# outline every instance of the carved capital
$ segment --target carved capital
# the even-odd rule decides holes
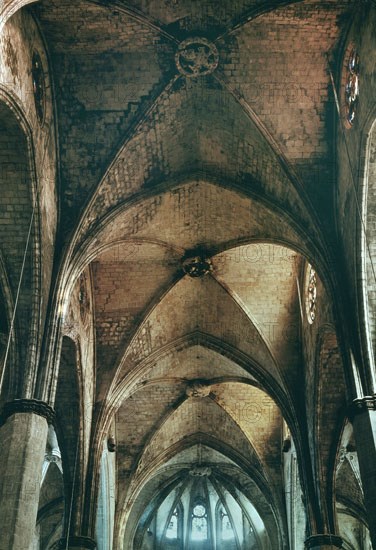
[[[363,413],[370,410],[376,411],[376,395],[372,396],[366,396],[362,398],[358,398],[353,401],[349,408],[348,413],[348,419],[352,422],[355,416]]]
[[[305,542],[305,549],[308,549],[316,547],[325,546],[333,546],[338,548],[342,548],[342,538],[338,536],[330,534],[317,534],[309,537]]]
[[[0,425],[4,424],[8,418],[17,413],[30,413],[35,414],[41,416],[45,418],[49,424],[53,424],[55,417],[55,412],[53,408],[48,404],[42,401],[34,399],[16,399],[12,401],[5,404],[2,412],[0,416]]]
[[[61,461],[61,456],[59,451],[57,454],[56,450],[55,452],[46,453],[45,456],[45,461],[52,463],[59,464]]]
[[[68,547],[71,548],[87,548],[85,549],[93,550],[97,548],[96,542],[89,537],[83,536],[70,536],[68,542]],[[65,550],[67,543],[67,537],[59,540],[59,549]]]

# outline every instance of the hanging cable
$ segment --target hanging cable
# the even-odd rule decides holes
[[[67,531],[66,543],[65,550],[68,550],[69,546],[69,542],[70,534],[71,524],[73,509],[74,496],[76,479],[77,469],[78,455],[80,443],[80,433],[78,429],[76,450],[75,457],[73,474],[72,485],[71,497],[70,502],[68,518]]]
[[[0,394],[1,396],[3,382],[7,363],[14,326],[17,309],[20,293],[25,267],[27,254],[33,225],[34,216],[36,208],[36,199],[32,211],[28,232],[25,247],[21,269],[14,306],[11,321],[7,342],[6,350],[4,360],[0,381]]]
[[[347,142],[345,130],[341,121],[340,108],[338,97],[334,81],[333,75],[331,70],[330,65],[328,54],[326,54],[328,65],[329,72],[338,115],[339,119],[347,156],[351,175],[351,181],[354,193],[357,212],[363,229],[367,251],[371,265],[372,272],[375,284],[376,282],[376,275],[374,265],[372,259],[371,251],[369,241],[367,236],[366,227],[364,220],[362,216],[361,210],[357,193],[354,175],[353,171],[352,164]]]
[[[300,289],[298,277],[296,274],[296,281],[298,296],[299,301],[300,313],[302,324],[303,326],[303,319],[304,321],[303,312],[302,301]]]
[[[7,342],[2,371],[0,377],[0,395],[1,397],[3,383],[5,374],[6,368],[14,326],[17,309],[21,287],[26,263],[26,259],[30,241],[34,218],[39,198],[39,189],[37,184],[35,187],[35,194],[31,216],[24,252],[20,275],[17,290],[11,321]],[[47,152],[49,148],[49,144],[51,137],[51,132],[48,132],[41,162],[41,167],[44,167]]]

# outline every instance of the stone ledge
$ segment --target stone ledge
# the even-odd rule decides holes
[[[49,424],[53,424],[55,417],[55,412],[53,408],[45,402],[34,399],[16,399],[12,401],[5,404],[3,409],[0,415],[0,426],[4,425],[8,418],[17,413],[30,413],[35,414],[41,416],[45,418]]]
[[[376,410],[376,395],[371,396],[366,396],[362,398],[358,398],[353,401],[349,407],[347,415],[350,421],[352,422],[355,416],[363,413],[369,410]]]

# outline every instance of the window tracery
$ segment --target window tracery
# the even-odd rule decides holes
[[[207,514],[206,507],[201,504],[196,504],[193,508],[192,513],[192,517],[191,536],[192,540],[197,541],[202,541],[207,540],[208,536],[208,529]]]
[[[347,110],[347,121],[350,126],[354,124],[359,98],[359,56],[355,48],[351,53],[348,63],[347,70],[347,76],[345,88],[345,98]]]
[[[169,540],[174,539],[173,540],[178,538],[178,512],[177,508],[175,508],[168,524],[168,526],[166,532],[166,538],[171,539]]]
[[[310,264],[308,270],[308,281],[306,293],[307,293],[306,297],[307,315],[309,323],[312,324],[316,318],[317,310],[317,277],[316,272]]]
[[[220,529],[221,539],[225,541],[226,540],[230,540],[234,538],[234,534],[230,520],[230,519],[227,513],[222,509],[220,511]]]

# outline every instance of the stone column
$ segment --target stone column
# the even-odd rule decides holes
[[[376,548],[376,395],[353,400],[353,401],[349,416],[353,424],[354,435],[355,439],[361,477],[371,539],[374,548]]]
[[[60,540],[59,546],[59,550],[96,550],[96,542],[92,539],[88,537],[84,536],[70,536],[67,545],[67,539],[65,538]]]
[[[5,405],[3,412],[0,418],[0,446],[1,450],[0,471],[0,516],[1,520],[0,535],[0,550],[28,550],[33,540],[37,517],[42,470],[46,445],[48,426],[48,421],[52,421],[55,412],[50,406],[43,402],[32,399],[18,399]]]
[[[317,534],[309,537],[305,542],[305,549],[316,550],[334,550],[338,548],[342,548],[342,538],[335,535],[329,534]]]

